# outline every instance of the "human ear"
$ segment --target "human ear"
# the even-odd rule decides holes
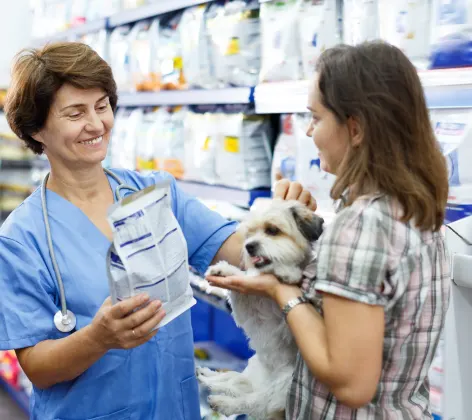
[[[358,119],[354,117],[349,117],[347,121],[347,126],[351,141],[351,144],[354,148],[359,147],[362,142],[364,133],[360,123]]]

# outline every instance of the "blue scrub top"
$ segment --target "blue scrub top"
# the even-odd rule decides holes
[[[58,384],[46,390],[34,388],[31,400],[31,418],[41,420],[201,420],[193,351],[193,335],[189,310],[161,329],[151,341],[133,350],[111,350],[75,380]],[[0,229],[0,349],[15,349],[32,346],[44,340],[61,338],[67,336],[56,329],[53,322],[54,315],[60,308],[59,292],[47,245],[39,188],[14,211]],[[106,270],[106,257],[110,242],[79,208],[52,191],[47,190],[47,202],[54,245],[59,268],[63,279],[68,307],[77,315],[77,330],[89,324],[109,293]],[[225,240],[235,231],[236,226],[179,189],[174,179],[168,173],[158,172],[145,176],[132,171],[113,170],[126,184],[142,189],[168,177],[171,181],[173,211],[181,227],[188,244],[189,263],[200,272],[204,272]],[[111,187],[115,190],[118,183],[109,177]]]

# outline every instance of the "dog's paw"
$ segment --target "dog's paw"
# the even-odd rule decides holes
[[[197,379],[199,379],[205,377],[213,377],[218,375],[219,373],[219,372],[211,370],[211,369],[204,367],[197,367],[196,369],[196,373]]]
[[[224,415],[228,417],[237,414],[242,414],[237,411],[237,406],[235,406],[234,401],[235,401],[234,397],[222,395],[210,395],[208,398],[208,403],[211,409],[216,412]]]
[[[242,274],[241,270],[225,261],[221,261],[215,265],[209,267],[206,273],[205,272],[205,277],[210,276],[216,276],[225,277]]]

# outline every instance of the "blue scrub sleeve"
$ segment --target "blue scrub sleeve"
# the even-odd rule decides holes
[[[47,268],[37,252],[33,249],[29,249],[15,240],[0,236],[0,350],[9,350],[33,346],[42,341],[49,339],[60,338],[65,335],[56,330],[53,323],[53,318],[58,309],[54,302],[54,288]]]
[[[188,245],[189,264],[199,272],[203,274],[211,263],[216,254],[225,241],[237,230],[237,223],[229,221],[216,212],[211,210],[202,203],[198,199],[187,194],[179,188],[177,182],[173,180],[172,185],[174,213],[182,229]]]

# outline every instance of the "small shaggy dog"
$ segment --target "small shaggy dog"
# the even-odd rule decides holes
[[[225,415],[246,414],[258,420],[283,419],[287,394],[291,381],[298,350],[293,337],[280,309],[274,301],[268,298],[231,292],[230,301],[236,323],[243,329],[250,340],[249,344],[256,353],[250,360],[244,372],[216,372],[206,368],[198,368],[197,373],[198,380],[210,389],[209,403],[213,409]],[[244,272],[226,262],[221,262],[209,268],[206,275],[221,276],[241,275],[254,276],[264,273],[274,274],[280,281],[290,284],[300,284],[303,271],[312,258],[312,246],[322,233],[323,220],[297,201],[274,200],[269,209],[260,214],[253,214],[240,226],[245,238],[243,254],[243,263],[248,271]]]

